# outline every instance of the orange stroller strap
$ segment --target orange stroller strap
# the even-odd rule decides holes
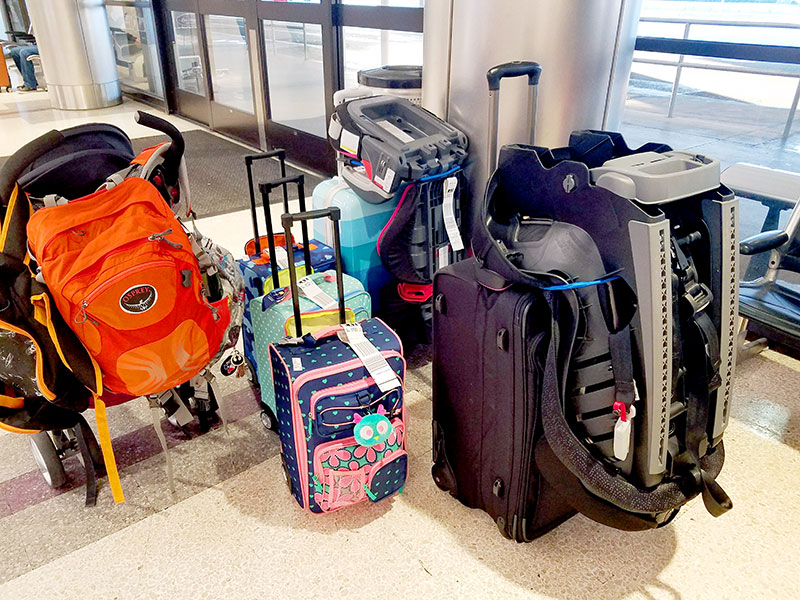
[[[111,490],[115,503],[119,504],[125,501],[111,441],[110,432],[108,426],[105,403],[99,397],[95,396],[94,400],[96,421],[98,430],[99,440]]]

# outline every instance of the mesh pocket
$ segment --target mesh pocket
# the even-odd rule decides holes
[[[335,470],[329,469],[326,474],[326,487],[323,502],[325,510],[332,510],[362,501],[366,495],[365,485],[366,481],[366,474],[364,469],[360,469],[355,471]]]

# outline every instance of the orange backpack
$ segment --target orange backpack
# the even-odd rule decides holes
[[[31,218],[27,228],[30,251],[35,257],[60,313],[83,343],[102,371],[104,387],[112,391],[136,396],[160,393],[189,380],[202,370],[217,353],[231,319],[227,298],[213,304],[207,300],[200,270],[190,240],[157,189],[146,180],[131,177],[116,186],[68,203],[39,210]]]

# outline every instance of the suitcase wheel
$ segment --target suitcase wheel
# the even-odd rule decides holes
[[[272,412],[269,408],[264,407],[260,415],[261,422],[265,429],[269,431],[277,431],[278,426],[278,422],[276,418]]]
[[[292,492],[288,468],[287,467],[283,456],[281,453],[281,465],[284,480],[291,494],[291,490]]]
[[[245,364],[247,368],[247,374],[248,380],[250,384],[256,391],[260,391],[260,385],[256,377],[256,371],[255,366],[249,359],[245,358]]]
[[[497,517],[496,524],[502,536],[508,539],[515,539],[507,532],[506,527],[505,519],[502,517]]]
[[[48,432],[44,431],[32,435],[29,439],[34,457],[37,465],[45,481],[53,488],[58,488],[66,483],[67,478],[64,466],[52,438]]]
[[[451,495],[455,495],[455,487],[449,474],[444,466],[436,463],[431,467],[431,474],[436,485],[442,490],[451,493]]]

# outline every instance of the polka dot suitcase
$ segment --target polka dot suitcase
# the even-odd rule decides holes
[[[253,334],[253,352],[256,364],[265,366],[257,370],[262,409],[267,412],[271,423],[275,423],[276,409],[268,347],[270,343],[278,341],[290,334],[294,319],[291,293],[287,287],[281,287],[250,301],[248,311]],[[344,294],[347,320],[357,322],[372,316],[372,304],[371,297],[359,280],[344,274],[343,279]],[[336,310],[326,310],[309,298],[302,295],[299,299],[303,323],[306,328],[313,327],[315,323],[332,324],[336,322]],[[311,281],[324,293],[332,299],[336,299],[336,270],[331,270],[324,272],[311,274],[305,277]]]
[[[371,318],[345,324],[346,310],[343,277],[337,279],[338,324],[304,335],[299,303],[297,275],[290,269],[292,307],[295,314],[293,337],[269,345],[269,355],[272,368],[283,469],[291,493],[302,508],[313,513],[325,513],[365,501],[377,502],[403,491],[408,471],[407,438],[404,397],[405,362],[401,342],[397,334],[380,319]],[[331,208],[283,216],[284,228],[288,231],[295,220],[307,220],[328,216],[334,221],[334,244],[338,274],[342,274],[338,232],[339,208]]]

